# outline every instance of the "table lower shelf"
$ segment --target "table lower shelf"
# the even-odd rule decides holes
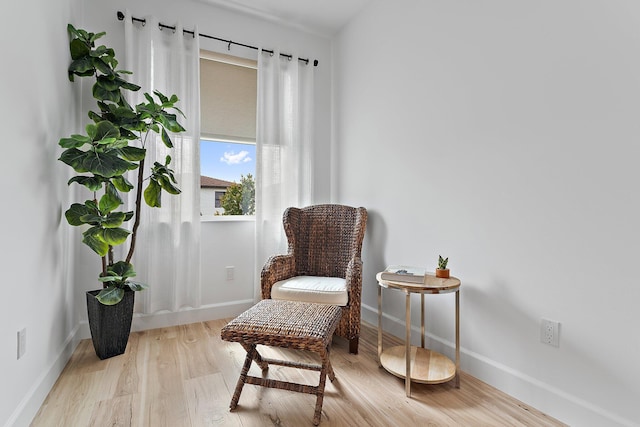
[[[456,375],[456,367],[453,361],[447,357],[437,352],[419,347],[411,346],[410,357],[411,381],[419,383],[430,384],[442,383],[453,379]],[[394,375],[404,379],[406,376],[406,368],[405,345],[390,348],[383,351],[380,360],[381,365],[389,372]]]

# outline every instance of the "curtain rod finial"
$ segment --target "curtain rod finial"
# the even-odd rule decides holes
[[[318,61],[316,58],[313,63],[314,67],[317,67],[318,65]]]
[[[117,16],[118,20],[122,21],[124,19],[124,15],[123,12],[119,11],[117,11]]]

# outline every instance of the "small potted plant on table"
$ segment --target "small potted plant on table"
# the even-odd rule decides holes
[[[450,272],[448,268],[447,269],[448,260],[448,256],[447,258],[443,258],[443,257],[439,255],[438,262],[438,266],[435,273],[436,273],[436,277],[441,278],[449,278],[450,276]]]

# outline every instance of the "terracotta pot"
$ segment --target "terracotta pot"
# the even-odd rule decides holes
[[[435,273],[437,278],[449,278],[450,276],[449,274],[450,270],[448,269],[436,269]]]

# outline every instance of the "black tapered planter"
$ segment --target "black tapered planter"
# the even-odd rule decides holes
[[[104,359],[119,355],[125,352],[131,328],[134,304],[134,298],[135,292],[131,291],[126,291],[122,300],[117,304],[109,306],[100,303],[95,297],[101,290],[95,290],[86,292],[88,318],[93,344],[96,354],[100,359]]]

